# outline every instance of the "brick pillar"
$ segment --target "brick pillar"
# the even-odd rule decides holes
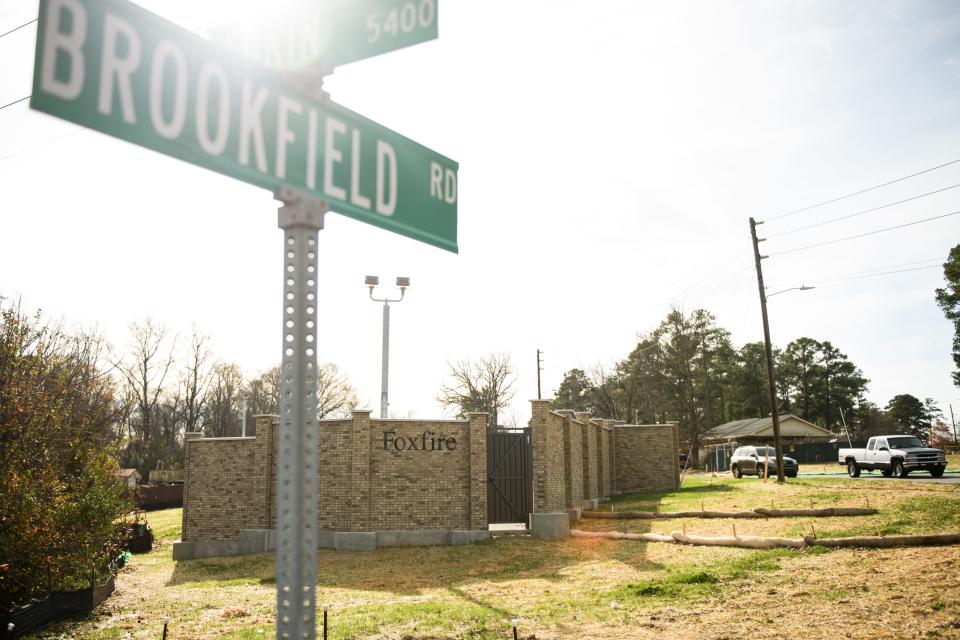
[[[604,491],[603,482],[604,472],[603,449],[604,421],[599,419],[590,420],[590,427],[594,429],[596,436],[596,448],[594,453],[597,463],[597,497],[603,497],[607,495]]]
[[[610,455],[611,442],[614,420],[605,419],[602,425],[600,446],[598,447],[599,457],[599,462],[602,466],[600,473],[600,491],[602,497],[610,497],[612,490]]]
[[[274,415],[258,415],[254,417],[256,432],[254,446],[254,461],[250,480],[253,488],[252,497],[255,505],[256,519],[249,524],[249,528],[259,528],[263,529],[274,528],[275,524],[274,510],[275,506],[274,496],[276,488],[274,463],[276,450],[275,436],[278,417]]]
[[[579,509],[582,504],[583,495],[582,462],[582,429],[579,423],[574,421],[574,412],[570,410],[555,411],[564,417],[563,429],[564,447],[564,479],[566,490],[566,497],[565,502],[567,509]]]
[[[611,420],[610,429],[610,447],[609,451],[610,467],[610,495],[617,493],[617,424],[615,420]]]
[[[533,453],[534,488],[534,512],[530,514],[530,530],[534,537],[553,540],[569,537],[570,514],[566,510],[566,488],[564,478],[564,417],[549,410],[550,400],[532,400],[532,416],[531,421]]]
[[[184,446],[184,481],[181,540],[184,541],[191,541],[191,535],[188,516],[191,512],[190,494],[192,475],[191,471],[192,461],[191,455],[192,449],[190,445],[191,440],[201,439],[202,435],[200,432],[186,432]]]
[[[531,434],[533,473],[534,512],[546,512],[548,503],[548,488],[549,484],[548,469],[549,436],[547,428],[547,416],[550,404],[550,400],[531,400],[532,409],[531,426]]]
[[[486,530],[488,526],[487,487],[487,433],[488,413],[472,412],[467,414],[468,426],[469,468],[469,504],[467,517],[466,528],[474,530]]]
[[[370,450],[371,410],[366,408],[361,410],[353,410],[350,445],[351,475],[351,494],[348,500],[350,517],[350,531],[369,531],[371,527],[370,512]]]
[[[674,447],[674,451],[673,460],[678,462],[673,465],[675,478],[674,489],[680,489],[679,451],[679,431],[678,422],[672,422],[672,435]]]
[[[597,482],[597,460],[596,451],[597,445],[596,430],[590,422],[590,412],[575,412],[575,419],[583,423],[582,448],[583,482],[583,500],[592,500],[599,497]]]

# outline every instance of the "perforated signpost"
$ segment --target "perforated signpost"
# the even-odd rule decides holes
[[[322,92],[309,95],[290,87],[304,86],[259,65],[246,64],[226,49],[123,0],[41,0],[31,107],[47,113],[267,189],[281,202],[279,225],[284,231],[283,335],[280,416],[277,445],[277,639],[315,639],[316,586],[318,425],[316,415],[318,233],[329,210],[452,251],[457,252],[457,163],[393,131],[330,101]],[[322,63],[324,68],[374,55],[436,37],[437,0],[363,0],[332,5],[344,11],[318,10],[311,24],[330,36],[322,47],[309,49],[306,36],[300,42],[301,63]]]

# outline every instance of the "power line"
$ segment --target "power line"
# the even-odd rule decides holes
[[[960,210],[937,216],[914,221],[861,234],[854,235],[823,242],[781,251],[769,254],[770,256],[781,255],[800,251],[812,248],[834,244],[845,241],[864,237],[911,226],[960,214]]]
[[[2,106],[0,106],[0,110],[2,110],[6,108],[14,105],[24,101],[30,98],[31,96],[29,95],[22,98],[6,104]]]
[[[671,301],[679,298],[683,298],[687,293],[694,291],[705,284],[714,276],[720,273],[728,267],[741,259],[749,250],[744,249],[727,261],[718,267],[710,270],[708,274],[700,280],[689,285],[683,288],[676,294],[670,297]],[[689,275],[693,276],[698,274],[692,273]]]
[[[814,280],[810,282],[815,284],[825,282],[831,282],[835,280],[845,279],[849,277],[877,275],[876,272],[885,271],[907,267],[911,267],[919,265],[925,265],[931,262],[938,263],[925,268],[939,266],[939,263],[947,258],[936,257],[922,260],[874,268],[861,271],[838,275],[835,279],[825,280]]]
[[[732,276],[723,281],[714,287],[696,297],[691,299],[695,302],[701,301],[714,292],[736,279],[753,266],[754,265],[747,265]]]
[[[705,260],[699,263],[678,279],[674,280],[671,284],[671,286],[675,286],[681,284],[690,277],[695,276],[700,269],[727,252],[732,247],[740,240],[742,234],[738,232],[728,243],[715,253]]]
[[[870,273],[859,275],[855,275],[824,280],[817,281],[813,281],[814,284],[820,284],[850,280],[889,275],[893,274],[930,269],[933,268],[939,268],[941,265],[934,265],[917,267],[874,273]]]
[[[30,146],[0,157],[0,162],[21,154],[47,145],[67,137],[87,130],[84,128],[80,128],[61,135],[37,144]]]
[[[31,20],[2,34],[0,34],[0,38],[4,37],[37,21],[38,17]]]
[[[773,238],[791,234],[855,217],[904,203],[952,189],[960,187],[960,183],[898,201],[882,205],[861,211],[798,228],[767,236],[769,238]]]
[[[874,186],[828,200],[802,208],[780,214],[764,220],[765,223],[807,211],[865,193],[933,171],[948,166],[958,163],[960,158],[943,164],[939,165],[896,179]]]
[[[869,274],[878,271],[883,271],[893,269],[897,269],[905,267],[910,267],[925,264],[930,262],[934,262],[938,263],[947,258],[939,257],[911,262],[886,266],[848,274],[842,274],[845,275],[852,275]]]

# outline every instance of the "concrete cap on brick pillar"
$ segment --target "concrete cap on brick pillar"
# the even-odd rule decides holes
[[[356,416],[360,415],[361,416],[365,415],[368,416],[372,413],[372,409],[366,408],[362,409],[352,409],[352,416]]]
[[[572,419],[574,416],[574,411],[572,410],[566,409],[562,409],[560,410],[554,410],[555,413],[562,415],[566,418],[568,418]]]
[[[590,422],[591,412],[587,411],[581,411],[579,412],[574,412],[574,416],[577,421],[585,423],[585,424]]]

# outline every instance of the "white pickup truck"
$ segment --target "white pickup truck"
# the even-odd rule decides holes
[[[896,435],[870,437],[866,449],[856,448],[841,448],[838,453],[839,464],[846,467],[849,476],[854,478],[860,475],[861,470],[880,470],[884,477],[896,476],[902,478],[906,477],[911,471],[926,470],[934,477],[941,477],[946,466],[945,455],[942,450],[926,447],[916,436]]]

